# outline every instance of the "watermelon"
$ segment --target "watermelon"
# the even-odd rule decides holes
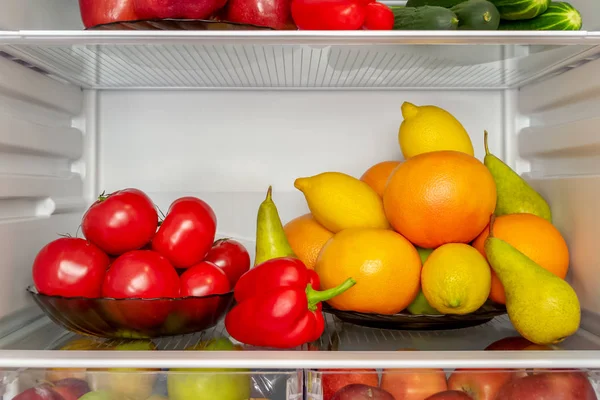
[[[501,19],[508,20],[525,20],[534,18],[546,11],[550,4],[550,0],[489,0],[495,5],[499,12]]]
[[[501,30],[580,30],[582,26],[582,19],[578,10],[568,3],[564,2],[552,2],[546,12],[539,16],[530,20],[520,21],[501,21],[499,28]]]

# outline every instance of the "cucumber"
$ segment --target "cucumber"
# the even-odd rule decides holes
[[[522,21],[501,21],[499,30],[580,30],[582,26],[582,19],[580,13],[572,6],[568,3],[564,2],[552,2],[546,12],[539,16],[530,20]]]
[[[500,23],[500,14],[493,4],[486,0],[469,0],[452,7],[451,9],[457,16],[459,20],[458,29],[461,30],[497,30]]]
[[[458,19],[455,13],[446,8],[434,6],[425,6],[416,8],[412,7],[396,8],[392,9],[395,19],[393,30],[456,30],[458,25]]]
[[[490,0],[496,7],[500,14],[502,20],[525,20],[534,18],[546,11],[550,3],[550,0]]]
[[[408,0],[406,4],[407,7],[412,7],[433,6],[437,6],[446,8],[450,8],[468,0]]]

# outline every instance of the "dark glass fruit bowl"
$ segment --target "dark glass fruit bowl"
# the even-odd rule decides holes
[[[154,30],[175,31],[182,30],[205,31],[209,30],[212,31],[216,30],[220,31],[227,30],[274,30],[271,28],[267,27],[216,20],[171,19],[156,19],[154,20],[147,20],[125,21],[114,22],[95,26],[88,28],[88,30]]]
[[[95,298],[51,296],[40,293],[31,285],[27,290],[38,305],[52,321],[68,330],[79,334],[107,338],[129,338],[139,339],[186,334],[206,330],[216,325],[232,306],[234,301],[233,292],[199,297],[144,299]]]
[[[337,310],[327,304],[323,303],[323,311],[339,318],[340,320],[357,325],[383,329],[410,330],[444,330],[465,328],[480,325],[490,321],[494,318],[506,314],[506,310],[505,306],[488,302],[475,312],[463,315],[416,315],[405,312],[391,315],[364,313],[352,311]]]

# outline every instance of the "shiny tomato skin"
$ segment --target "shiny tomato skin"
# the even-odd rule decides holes
[[[111,266],[105,277],[102,289],[102,296],[107,297],[127,300],[105,300],[103,304],[104,311],[117,327],[132,329],[146,329],[163,324],[172,311],[175,302],[169,299],[153,300],[144,300],[142,299],[173,298],[179,297],[179,278],[175,270],[166,259],[157,253],[149,250],[135,250],[127,253],[119,257]]]
[[[134,9],[134,0],[79,0],[81,17],[85,27],[87,28],[102,24],[121,21],[130,21],[138,19]]]
[[[179,278],[175,270],[168,260],[156,252],[148,250],[137,250],[126,253],[113,262],[105,277],[102,287],[102,296],[119,299],[126,298],[141,298],[145,299],[158,298],[175,298],[179,296]]]
[[[204,261],[186,270],[180,277],[180,293],[182,297],[192,296],[199,297],[215,294],[221,294],[229,292],[231,289],[228,278],[224,271],[211,262]]]
[[[393,29],[395,17],[390,7],[382,3],[376,2],[371,2],[366,5],[366,15],[364,24],[363,28],[367,30],[391,30]]]
[[[152,249],[165,257],[177,268],[188,268],[202,261],[212,246],[216,232],[216,215],[210,206],[200,199],[193,197],[183,197],[173,202],[165,218],[152,241]]]
[[[222,239],[215,242],[206,256],[204,260],[213,263],[224,271],[229,280],[231,288],[233,288],[241,276],[250,269],[250,256],[247,250],[240,242],[230,239]]]
[[[152,201],[145,193],[137,189],[125,189],[109,195],[104,199],[100,199],[93,204],[84,215],[82,223],[82,231],[87,239],[110,255],[119,255],[134,250],[140,249],[150,241],[156,232],[158,224],[158,214]]]
[[[95,245],[81,238],[60,238],[49,243],[41,249],[34,261],[32,274],[35,286],[40,293],[53,296],[98,298],[101,294],[101,289],[106,270],[109,265],[109,257]]]
[[[292,17],[297,26],[301,30],[357,30],[361,28],[364,22],[366,13],[365,8],[361,2],[354,0],[292,0],[291,9]]]

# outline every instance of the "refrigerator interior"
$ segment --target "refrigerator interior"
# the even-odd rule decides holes
[[[600,301],[598,297],[600,260],[595,239],[600,233],[600,166],[600,137],[596,132],[600,99],[600,27],[600,3],[581,0],[572,2],[583,11],[586,31],[553,33],[380,33],[373,32],[341,33],[81,32],[75,0],[8,0],[8,12],[0,16],[0,124],[0,251],[3,256],[0,294],[0,365],[10,368],[87,367],[143,367],[150,363],[157,368],[204,366],[229,368],[414,367],[465,367],[596,368],[600,366]],[[569,280],[578,292],[584,312],[580,331],[560,345],[561,351],[485,354],[479,351],[494,341],[516,333],[505,316],[479,327],[435,332],[381,330],[358,327],[329,318],[326,333],[309,351],[281,352],[257,349],[233,354],[186,354],[178,351],[203,340],[226,335],[221,325],[200,334],[154,340],[162,355],[128,352],[52,352],[75,337],[45,318],[24,291],[31,282],[30,267],[37,251],[57,234],[76,233],[83,212],[98,193],[133,186],[148,192],[162,210],[182,194],[198,195],[213,206],[218,216],[218,235],[239,238],[252,252],[256,210],[270,184],[284,222],[307,211],[303,196],[293,188],[293,179],[331,169],[358,176],[374,162],[401,157],[396,134],[402,117],[399,108],[403,101],[437,105],[451,111],[470,132],[478,159],[483,157],[483,130],[490,131],[490,149],[525,176],[550,201],[555,224],[568,241],[571,257]],[[395,353],[401,347],[428,351]],[[98,341],[98,350],[110,348],[105,341]]]

